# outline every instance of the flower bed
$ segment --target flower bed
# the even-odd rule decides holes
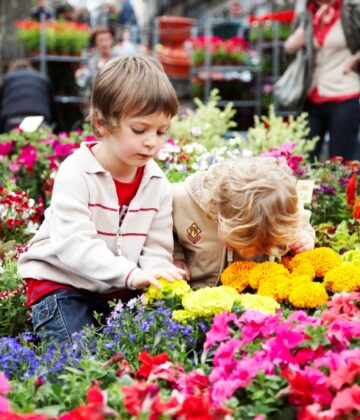
[[[221,276],[222,286],[193,291],[185,281],[180,280],[170,283],[161,279],[161,292],[152,286],[141,296],[126,303],[114,302],[112,315],[101,328],[88,328],[76,335],[72,346],[41,343],[38,337],[30,333],[23,284],[16,271],[16,261],[41,219],[44,205],[49,203],[52,181],[59,165],[82,141],[95,140],[88,131],[56,135],[45,131],[27,134],[17,130],[0,137],[0,158],[3,169],[0,176],[0,212],[1,216],[0,271],[0,418],[5,420],[22,419],[44,420],[115,419],[249,419],[350,420],[360,416],[359,357],[360,327],[360,249],[358,162],[346,162],[338,158],[312,166],[305,160],[315,142],[306,142],[306,116],[284,121],[270,112],[269,116],[256,120],[246,139],[236,135],[229,140],[224,134],[233,127],[231,106],[222,111],[217,108],[215,93],[207,106],[197,101],[197,110],[175,119],[169,133],[171,137],[157,159],[171,181],[182,180],[189,174],[228,157],[264,154],[286,160],[298,178],[312,178],[316,185],[313,202],[308,204],[320,248],[274,262],[237,262],[227,268]]]

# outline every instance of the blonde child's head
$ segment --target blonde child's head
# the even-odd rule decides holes
[[[219,235],[225,244],[239,252],[243,257],[252,256],[263,253],[271,255],[282,255],[295,240],[298,228],[298,198],[296,190],[295,181],[287,164],[271,158],[245,158],[225,161],[211,168],[204,179],[204,187],[211,193],[208,208],[208,214],[218,222]]]
[[[176,93],[160,63],[150,56],[125,56],[113,59],[106,63],[97,76],[92,94],[89,117],[95,132],[98,124],[103,124],[110,133],[118,128],[123,118],[143,116],[158,113],[173,117],[178,112],[178,104]]]

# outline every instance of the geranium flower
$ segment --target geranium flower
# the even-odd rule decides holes
[[[147,405],[149,401],[153,400],[158,393],[159,389],[158,385],[147,383],[135,382],[129,386],[122,386],[121,389],[122,393],[125,395],[124,404],[125,409],[132,415],[137,416],[141,413],[142,407]]]

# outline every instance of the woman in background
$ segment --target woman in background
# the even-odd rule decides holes
[[[310,60],[310,81],[304,111],[308,112],[310,129],[309,138],[316,136],[320,138],[312,156],[319,158],[325,134],[329,131],[330,141],[330,156],[341,156],[347,159],[354,159],[360,120],[360,107],[359,103],[360,91],[360,0],[298,0],[296,4],[296,11],[303,11],[297,14],[296,19],[295,30],[285,43],[286,52],[293,53],[305,46]],[[300,21],[306,24],[300,26]]]

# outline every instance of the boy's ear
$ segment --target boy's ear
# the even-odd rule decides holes
[[[93,117],[93,124],[94,130],[96,135],[100,137],[104,137],[106,135],[107,129],[104,121],[99,112],[100,111],[95,111]]]

